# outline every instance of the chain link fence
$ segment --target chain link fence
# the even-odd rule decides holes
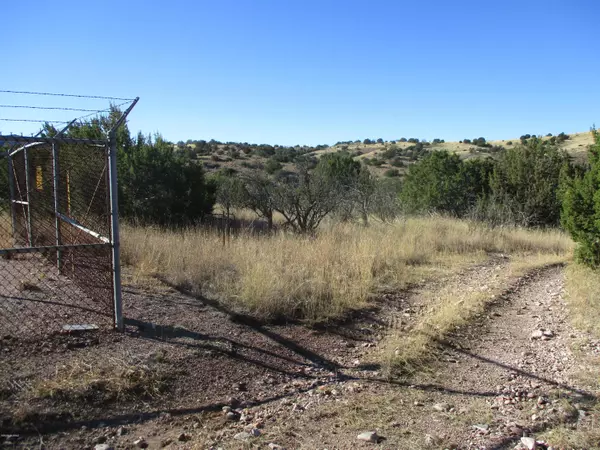
[[[53,334],[80,328],[112,327],[119,321],[120,307],[120,287],[118,283],[118,247],[113,245],[118,239],[118,231],[112,220],[112,192],[117,183],[111,184],[117,164],[110,159],[116,157],[108,140],[0,136],[0,334],[26,340],[43,338]]]

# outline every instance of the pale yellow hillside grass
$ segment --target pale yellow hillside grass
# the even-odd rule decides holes
[[[195,229],[176,232],[152,228],[123,227],[123,258],[142,273],[164,277],[174,284],[205,293],[216,294],[224,302],[265,318],[283,317],[322,320],[339,316],[350,310],[366,306],[370,294],[380,289],[401,289],[409,284],[483,260],[488,252],[563,254],[571,249],[571,241],[559,232],[532,232],[517,230],[490,229],[460,221],[437,217],[408,219],[391,224],[375,224],[368,228],[349,224],[333,225],[322,230],[314,238],[281,233],[268,236],[235,235],[225,246],[219,234]]]

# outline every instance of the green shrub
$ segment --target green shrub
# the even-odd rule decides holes
[[[425,156],[421,161],[410,166],[400,195],[401,202],[406,212],[420,213],[429,212],[438,212],[447,213],[457,216],[464,215],[474,203],[479,195],[485,195],[489,189],[488,178],[493,166],[492,161],[475,159],[464,163],[458,155],[444,151],[435,151]]]
[[[268,159],[265,164],[265,171],[270,174],[273,174],[278,171],[282,169],[282,167],[283,167],[281,163],[273,159]]]
[[[502,205],[506,211],[510,212],[513,222],[522,226],[555,226],[559,224],[560,208],[559,187],[563,166],[568,165],[569,158],[566,153],[537,139],[529,141],[526,145],[514,147],[502,152],[496,163],[490,182],[492,201]]]
[[[400,174],[399,170],[395,168],[390,168],[392,169],[388,169],[384,172],[384,176],[392,178],[392,177],[396,177],[400,176]]]
[[[578,260],[589,266],[596,268],[600,266],[600,134],[593,129],[594,143],[589,150],[589,170],[583,174],[570,174],[564,177],[562,200],[561,222],[563,226],[571,235],[574,241],[578,244],[576,254]]]
[[[405,166],[404,162],[399,158],[397,157],[393,159],[391,163],[393,167],[403,167]]]

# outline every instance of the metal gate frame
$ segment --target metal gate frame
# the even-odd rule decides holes
[[[8,159],[8,167],[9,197],[11,222],[15,244],[13,248],[0,248],[0,257],[9,257],[14,254],[37,253],[52,255],[60,273],[63,252],[92,248],[111,248],[113,323],[116,329],[122,331],[124,327],[122,307],[119,218],[118,207],[117,150],[116,133],[140,98],[136,98],[110,130],[106,140],[78,139],[61,136],[75,121],[71,122],[54,137],[46,137],[0,136],[0,156]],[[109,236],[104,236],[78,223],[62,213],[59,204],[59,163],[58,152],[61,143],[72,144],[82,144],[105,149],[108,164],[108,192],[110,223]],[[51,145],[52,173],[52,196],[54,200],[54,230],[55,238],[54,245],[35,245],[32,234],[30,199],[31,181],[28,152],[34,151],[36,146]],[[94,238],[95,243],[64,244],[61,240],[61,221],[67,223]],[[27,201],[17,200],[14,160],[23,153],[25,189],[27,194]],[[18,206],[27,210],[26,218],[29,223],[26,227],[27,237],[24,245],[17,245],[17,211]],[[4,150],[19,145],[16,149]]]

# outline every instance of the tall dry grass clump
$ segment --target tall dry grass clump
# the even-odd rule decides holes
[[[569,265],[565,273],[566,300],[569,306],[571,319],[575,327],[581,330],[591,333],[600,339],[600,272],[583,265],[574,263]]]
[[[309,237],[280,233],[268,236],[236,235],[225,245],[217,233],[199,229],[173,231],[156,228],[123,227],[123,259],[143,273],[164,277],[170,282],[199,292],[218,295],[220,300],[264,318],[299,318],[315,321],[336,317],[349,310],[364,307],[370,294],[379,289],[397,289],[424,278],[484,259],[487,252],[522,253],[569,253],[572,244],[569,238],[557,231],[529,231],[517,229],[493,229],[458,220],[436,217],[400,220],[391,224],[378,224],[368,227],[350,224],[338,224],[323,228],[316,236]]]

